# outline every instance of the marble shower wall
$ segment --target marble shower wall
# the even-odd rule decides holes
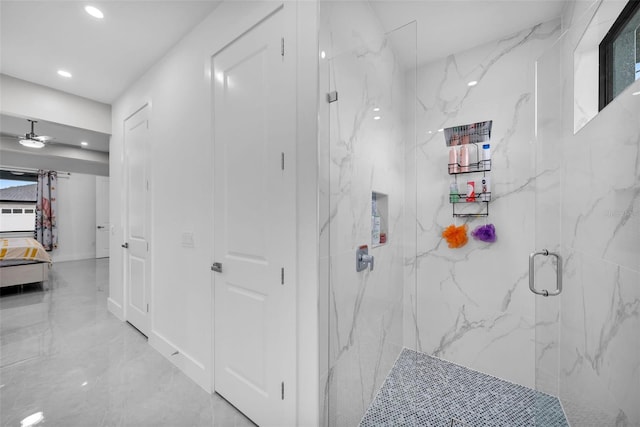
[[[418,67],[417,156],[418,239],[417,272],[417,319],[420,351],[529,387],[535,386],[535,298],[528,288],[528,256],[535,246],[535,217],[536,153],[534,127],[534,61],[559,38],[560,20],[533,26],[509,37]],[[493,119],[491,146],[493,167],[490,173],[492,197],[489,218],[454,219],[448,197],[451,178],[447,173],[448,153],[440,128]],[[486,222],[495,224],[498,242],[488,244],[473,240],[461,249],[450,249],[441,237],[441,231],[451,223],[468,223],[469,231]],[[479,81],[475,87],[466,86],[472,80]],[[467,174],[458,179],[466,182]]]
[[[321,372],[323,425],[340,426],[354,426],[358,424],[401,351],[403,343],[404,207],[406,125],[414,112],[406,113],[404,66],[392,48],[394,35],[383,37],[383,30],[367,2],[321,2],[321,51],[325,51],[327,59],[321,62],[320,107],[320,174],[321,254],[321,312],[327,313],[320,323],[329,327],[323,333],[327,346],[326,372]],[[377,248],[371,248],[371,191],[388,195],[388,242]],[[355,272],[355,250],[363,244],[369,245],[369,253],[375,256],[374,271]],[[325,103],[327,91],[338,91],[338,102]]]
[[[570,423],[580,426],[640,426],[640,242],[640,97],[632,94],[640,91],[640,81],[636,81],[574,135],[573,130],[573,53],[596,8],[583,12],[576,9],[570,10],[563,20],[571,24],[557,49],[563,49],[565,90],[561,99],[566,119],[563,127],[562,210],[562,250],[565,256],[565,286],[561,301],[561,323],[559,393]]]

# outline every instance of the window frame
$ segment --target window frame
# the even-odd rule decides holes
[[[30,216],[36,215],[37,197],[37,190],[33,200],[14,200],[0,199],[0,207],[2,210],[1,214],[7,221],[9,216],[17,218],[27,215]],[[21,172],[18,174],[9,169],[0,169],[0,179],[19,182],[28,182],[31,184],[37,184],[39,174],[30,172]],[[11,235],[11,233],[31,233],[35,232],[35,219],[32,225],[27,229],[12,229],[0,231],[4,235]],[[13,207],[13,205],[24,205],[21,207]],[[26,211],[31,209],[31,213]]]
[[[605,36],[600,43],[599,48],[599,94],[598,111],[602,111],[615,97],[613,95],[613,44],[624,28],[635,15],[640,12],[640,0],[629,0],[629,1]]]

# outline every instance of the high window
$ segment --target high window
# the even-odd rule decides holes
[[[599,85],[599,110],[601,110],[626,88],[636,80],[640,79],[640,0],[630,0],[600,44],[599,49],[600,59],[599,74],[600,78]]]

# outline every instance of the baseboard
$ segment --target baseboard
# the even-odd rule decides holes
[[[53,263],[60,262],[78,261],[82,260],[95,259],[95,253],[93,254],[72,254],[68,255],[56,256],[55,253],[52,257],[53,261]]]
[[[107,301],[108,305],[108,310],[117,318],[121,321],[124,321],[124,314],[122,306],[115,301],[111,298],[109,297]]]
[[[211,375],[208,369],[201,363],[157,332],[152,331],[149,336],[149,344],[183,372],[197,384],[209,393],[213,393],[213,387],[211,383]]]

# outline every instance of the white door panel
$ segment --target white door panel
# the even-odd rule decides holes
[[[214,201],[214,249],[215,261],[222,263],[222,272],[215,274],[214,340],[215,390],[260,426],[292,426],[295,421],[295,359],[289,357],[295,353],[295,284],[292,279],[283,283],[282,269],[294,277],[295,255],[295,193],[294,170],[282,167],[283,154],[293,156],[295,128],[295,86],[292,77],[293,63],[281,54],[283,14],[281,9],[213,57],[214,109]],[[283,396],[283,382],[290,391]]]
[[[127,188],[127,211],[126,242],[128,246],[126,250],[126,260],[125,287],[127,291],[126,320],[147,336],[149,332],[149,317],[148,313],[150,292],[150,259],[148,255],[148,248],[150,213],[148,158],[149,146],[148,109],[146,106],[125,121],[125,153]]]

